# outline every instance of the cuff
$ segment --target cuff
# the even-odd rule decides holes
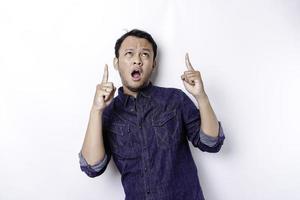
[[[224,137],[223,129],[222,128],[221,123],[222,122],[218,121],[219,125],[219,130],[218,135],[217,137],[213,137],[208,135],[204,133],[202,129],[200,127],[200,138],[201,142],[210,147],[211,147],[215,146],[218,142],[220,138]]]
[[[89,165],[83,156],[81,150],[79,154],[78,153],[79,158],[80,166],[86,166],[84,167],[88,166],[92,169],[97,172],[101,171],[105,165],[107,161],[107,156],[105,153],[103,160],[101,160],[95,164],[93,165]]]

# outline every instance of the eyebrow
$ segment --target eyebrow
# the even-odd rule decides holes
[[[151,50],[147,48],[142,48],[142,50],[146,51],[151,52]],[[131,50],[132,51],[135,49],[131,48],[127,48],[129,49],[125,49],[125,51]]]
[[[149,52],[151,52],[151,50],[147,48],[145,48],[141,49]]]

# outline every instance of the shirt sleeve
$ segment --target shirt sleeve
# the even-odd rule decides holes
[[[107,132],[105,126],[104,117],[103,120],[103,140],[104,144],[105,152],[104,158],[94,165],[89,165],[82,154],[81,150],[78,155],[79,156],[79,160],[81,171],[85,172],[89,177],[93,178],[101,175],[106,169],[111,158],[111,152],[109,144],[107,137]]]
[[[79,161],[81,170],[87,174],[88,176],[93,178],[94,177],[101,175],[105,170],[107,166],[110,159],[110,156],[107,154],[105,154],[103,160],[101,160],[97,163],[95,165],[91,165],[87,163],[87,162],[82,154],[81,150],[78,155],[79,157]]]
[[[200,114],[199,110],[191,100],[185,93],[181,91],[182,95],[181,102],[181,111],[184,131],[188,139],[193,145],[195,147],[196,147],[205,152],[210,152],[214,153],[219,151],[221,148],[223,144],[223,142],[225,138],[222,126],[220,121],[218,121],[219,125],[219,130],[218,135],[217,137],[213,137],[206,134],[205,134],[201,128],[201,123]]]
[[[213,137],[209,135],[206,134],[201,128],[200,126],[200,140],[206,145],[210,147],[211,147],[215,146],[218,142],[220,138],[224,137],[223,129],[220,121],[218,121],[219,126],[219,130],[218,135],[217,137]]]

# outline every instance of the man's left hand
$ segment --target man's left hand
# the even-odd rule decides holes
[[[186,70],[182,76],[181,74],[181,78],[183,81],[183,83],[187,91],[190,93],[197,99],[203,96],[206,96],[206,92],[205,94],[203,83],[200,72],[196,70],[193,68],[189,59],[188,53],[186,53],[185,60],[186,68],[187,66],[187,72]]]

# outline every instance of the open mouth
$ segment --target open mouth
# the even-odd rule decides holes
[[[140,69],[136,69],[132,71],[134,72],[131,73],[131,75],[133,79],[133,80],[137,81],[141,79],[141,70]]]

